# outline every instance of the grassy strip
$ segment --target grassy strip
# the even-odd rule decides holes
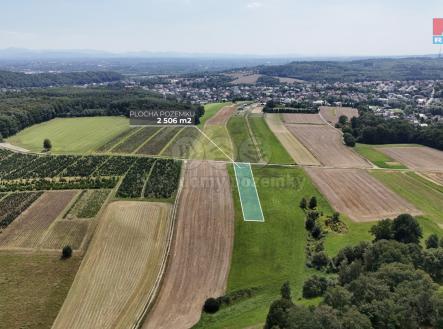
[[[254,135],[256,139],[264,157],[266,162],[274,164],[290,164],[294,162],[286,150],[272,132],[265,121],[263,117],[251,117],[251,115],[248,119]]]
[[[431,225],[430,221],[432,221],[436,224],[443,224],[443,219],[442,215],[443,211],[443,193],[440,186],[429,181],[412,172],[390,172],[377,170],[370,173],[398,194],[413,204],[425,214],[421,221],[424,228],[425,237],[431,232],[441,233],[441,229],[436,225]]]
[[[102,153],[106,152],[110,152],[109,151],[131,135],[138,131],[138,129],[136,130],[129,128],[128,129],[119,134],[96,149],[96,152]]]
[[[290,280],[295,298],[300,297],[303,281],[312,272],[305,267],[305,247],[307,236],[304,226],[304,213],[298,206],[299,201],[302,197],[316,195],[319,201],[320,208],[328,205],[312,184],[302,169],[298,168],[290,168],[252,167],[265,218],[265,223],[244,222],[232,167],[229,171],[235,208],[235,238],[233,255],[228,283],[228,293],[248,288],[257,288],[253,296],[239,301],[213,315],[204,314],[197,328],[241,328],[264,323],[271,302],[277,298],[279,288],[284,281]]]
[[[381,168],[396,169],[407,169],[405,166],[388,156],[374,148],[373,146],[365,144],[357,144],[355,147],[355,151],[370,161],[377,166]]]
[[[77,218],[92,218],[96,216],[98,212],[101,208],[106,199],[109,194],[110,190],[88,190],[86,191],[82,191],[81,195],[74,204],[64,218],[76,217]]]
[[[23,254],[8,252],[0,252],[0,288],[2,293],[0,294],[1,328],[22,328],[45,329],[50,328],[67,294],[81,261],[79,257],[61,261],[59,255]]]
[[[195,127],[187,127],[182,130],[176,138],[175,137],[174,143],[169,145],[162,155],[176,158],[180,158],[185,159],[189,158],[193,148],[194,143],[200,138],[201,134]]]
[[[160,130],[160,127],[146,127],[139,130],[135,133],[130,136],[124,141],[112,149],[111,152],[125,154],[132,153],[148,139],[150,138],[156,133]]]
[[[241,162],[256,163],[260,162],[260,157],[254,144],[249,133],[245,116],[234,116],[229,119],[227,126],[228,131],[232,141],[234,145],[234,160]]]
[[[165,127],[157,134],[139,149],[135,152],[138,154],[153,155],[158,155],[162,150],[178,132],[182,127]]]
[[[199,138],[195,142],[190,156],[192,159],[205,160],[230,160],[223,152],[227,155],[232,158],[234,153],[232,149],[233,146],[228,132],[226,126],[220,126],[213,125],[204,127],[204,132],[207,137],[206,137],[201,134]],[[213,143],[211,143],[208,139],[209,138]],[[217,146],[213,145],[214,142]],[[224,151],[220,151],[220,149]]]

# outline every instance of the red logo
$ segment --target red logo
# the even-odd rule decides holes
[[[442,36],[443,34],[443,18],[434,18],[433,21],[433,35],[436,36]]]

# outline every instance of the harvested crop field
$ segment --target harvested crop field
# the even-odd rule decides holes
[[[77,250],[81,249],[83,241],[87,233],[90,222],[86,220],[61,220],[55,222],[45,237],[40,246],[43,249],[53,249],[61,250],[65,246],[69,245],[73,250]]]
[[[327,121],[333,125],[337,123],[341,115],[347,116],[349,120],[353,117],[357,117],[359,116],[358,109],[349,107],[328,107],[324,106],[326,107],[320,107],[320,113],[326,121]]]
[[[399,162],[414,170],[433,171],[443,171],[443,151],[441,151],[427,147],[381,147],[376,149],[389,156]]]
[[[327,125],[303,125],[289,125],[287,126],[290,132],[303,143],[306,148],[324,165],[339,168],[370,168],[371,165],[348,147],[343,144],[341,132]]]
[[[176,221],[175,235],[167,268],[160,291],[155,304],[144,323],[143,328],[168,329],[188,329],[198,322],[204,301],[209,297],[221,296],[225,292],[230,265],[234,232],[234,211],[229,178],[225,164],[199,161],[187,162],[185,170],[184,186],[180,198]]]
[[[171,231],[171,205],[164,203],[126,202],[115,202],[110,204],[101,218],[99,225],[87,253],[61,310],[53,326],[54,329],[73,329],[130,328],[142,315],[144,309],[152,299],[155,292],[155,284],[161,269],[168,243],[168,237]]]
[[[206,121],[206,125],[222,125],[226,124],[231,116],[235,111],[237,107],[235,106],[237,105],[229,105],[231,106],[226,106],[224,107],[216,113],[213,117]]]
[[[7,329],[46,329],[50,328],[67,294],[81,262],[81,258],[75,255],[71,258],[66,260],[60,260],[59,254],[51,255],[40,253],[31,253],[0,251],[0,322],[0,328]]]
[[[145,144],[136,152],[137,154],[154,155],[158,155],[173,139],[183,128],[181,127],[166,127],[161,130]]]
[[[411,204],[390,190],[364,170],[356,169],[334,169],[312,168],[305,168],[315,184],[337,212],[344,213],[351,219],[357,222],[364,222],[377,220],[387,218],[392,218],[404,213],[409,213],[413,215],[419,215],[423,214]]]
[[[128,153],[132,153],[137,150],[137,148],[157,133],[161,128],[159,127],[146,127],[138,130],[133,134],[128,137],[128,138],[123,140],[113,148],[112,147],[111,152],[116,153],[120,153],[124,154]]]
[[[176,158],[180,158],[184,159],[189,158],[193,148],[195,142],[200,138],[201,134],[199,130],[194,127],[187,127],[181,131],[170,145],[163,151],[162,155]]]
[[[78,191],[58,191],[56,192],[46,192],[30,207],[25,211],[11,224],[6,228],[0,236],[0,248],[34,248],[38,247],[53,222],[70,203]]]
[[[240,73],[237,73],[233,74],[228,74],[232,77],[237,79],[231,82],[231,84],[235,85],[244,84],[256,84],[258,79],[263,75],[257,74]]]
[[[320,165],[320,163],[304,145],[294,137],[291,133],[283,123],[281,119],[280,114],[266,114],[265,118],[267,123],[269,127],[296,163],[302,165]]]
[[[314,114],[294,113],[286,113],[282,114],[283,117],[283,121],[288,124],[315,124],[322,125],[326,124],[324,120],[323,121],[319,114]]]

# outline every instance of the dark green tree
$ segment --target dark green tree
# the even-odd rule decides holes
[[[426,248],[429,249],[434,248],[438,248],[439,246],[439,239],[437,235],[435,234],[431,234],[426,241]]]
[[[309,202],[309,208],[311,209],[315,209],[317,206],[317,200],[315,196],[311,197],[311,198]]]
[[[392,228],[393,234],[394,239],[400,242],[405,243],[419,243],[422,236],[422,230],[416,219],[412,216],[408,214],[403,214],[395,218],[393,222]]]
[[[290,300],[292,299],[291,294],[291,290],[290,286],[289,281],[285,281],[287,282],[284,282],[281,288],[281,297],[284,299]]]
[[[300,202],[300,205],[299,205],[301,209],[306,210],[307,208],[307,202],[306,198],[302,198]]]
[[[371,227],[370,232],[374,237],[374,241],[383,240],[389,240],[393,239],[392,223],[392,219],[385,219],[380,221],[375,225]]]
[[[49,152],[52,148],[52,144],[50,140],[48,139],[44,139],[43,146],[43,147],[46,152]]]

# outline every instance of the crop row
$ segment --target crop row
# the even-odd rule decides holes
[[[141,198],[145,182],[155,161],[154,159],[146,158],[139,158],[134,164],[128,172],[122,182],[117,192],[117,197],[128,198]]]
[[[111,150],[111,152],[116,153],[132,153],[148,139],[156,133],[160,128],[158,127],[146,127],[141,129],[132,135],[126,140]]]
[[[11,172],[3,177],[5,179],[16,179],[39,178],[44,178],[48,177],[51,178],[56,176],[65,168],[74,162],[78,158],[74,156],[40,156],[33,160],[28,166],[24,166],[17,169]]]
[[[93,176],[122,176],[126,173],[136,160],[138,158],[134,157],[115,156],[112,157],[96,170],[93,174]]]
[[[29,167],[30,165],[33,160],[37,159],[38,156],[34,155],[31,155],[15,153],[0,162],[0,178],[2,178],[11,172],[12,172],[18,169],[25,168]]]
[[[174,137],[182,128],[178,127],[166,127],[157,134],[147,143],[140,148],[137,152],[138,154],[153,155],[158,155],[162,150]]]
[[[127,129],[110,140],[104,144],[100,146],[97,150],[97,152],[104,153],[102,152],[107,152],[109,151],[122,140],[126,138],[134,132],[132,129]]]
[[[9,151],[4,149],[0,149],[0,161],[4,159],[10,155],[13,153]]]
[[[0,192],[23,191],[55,190],[82,189],[110,189],[115,187],[118,181],[118,177],[78,177],[69,179],[61,178],[50,179],[50,178],[27,179],[16,181],[0,181]]]
[[[177,190],[179,182],[181,166],[182,161],[178,161],[162,159],[161,160],[157,160],[145,188],[144,195],[147,198],[168,198],[172,197],[175,191]]]
[[[109,158],[108,156],[87,156],[79,159],[74,163],[70,166],[66,168],[63,172],[62,176],[67,177],[87,177],[91,175],[95,170]]]
[[[7,196],[0,201],[0,228],[4,229],[11,223],[38,198],[42,195],[43,192],[32,192],[28,193],[14,193]]]

